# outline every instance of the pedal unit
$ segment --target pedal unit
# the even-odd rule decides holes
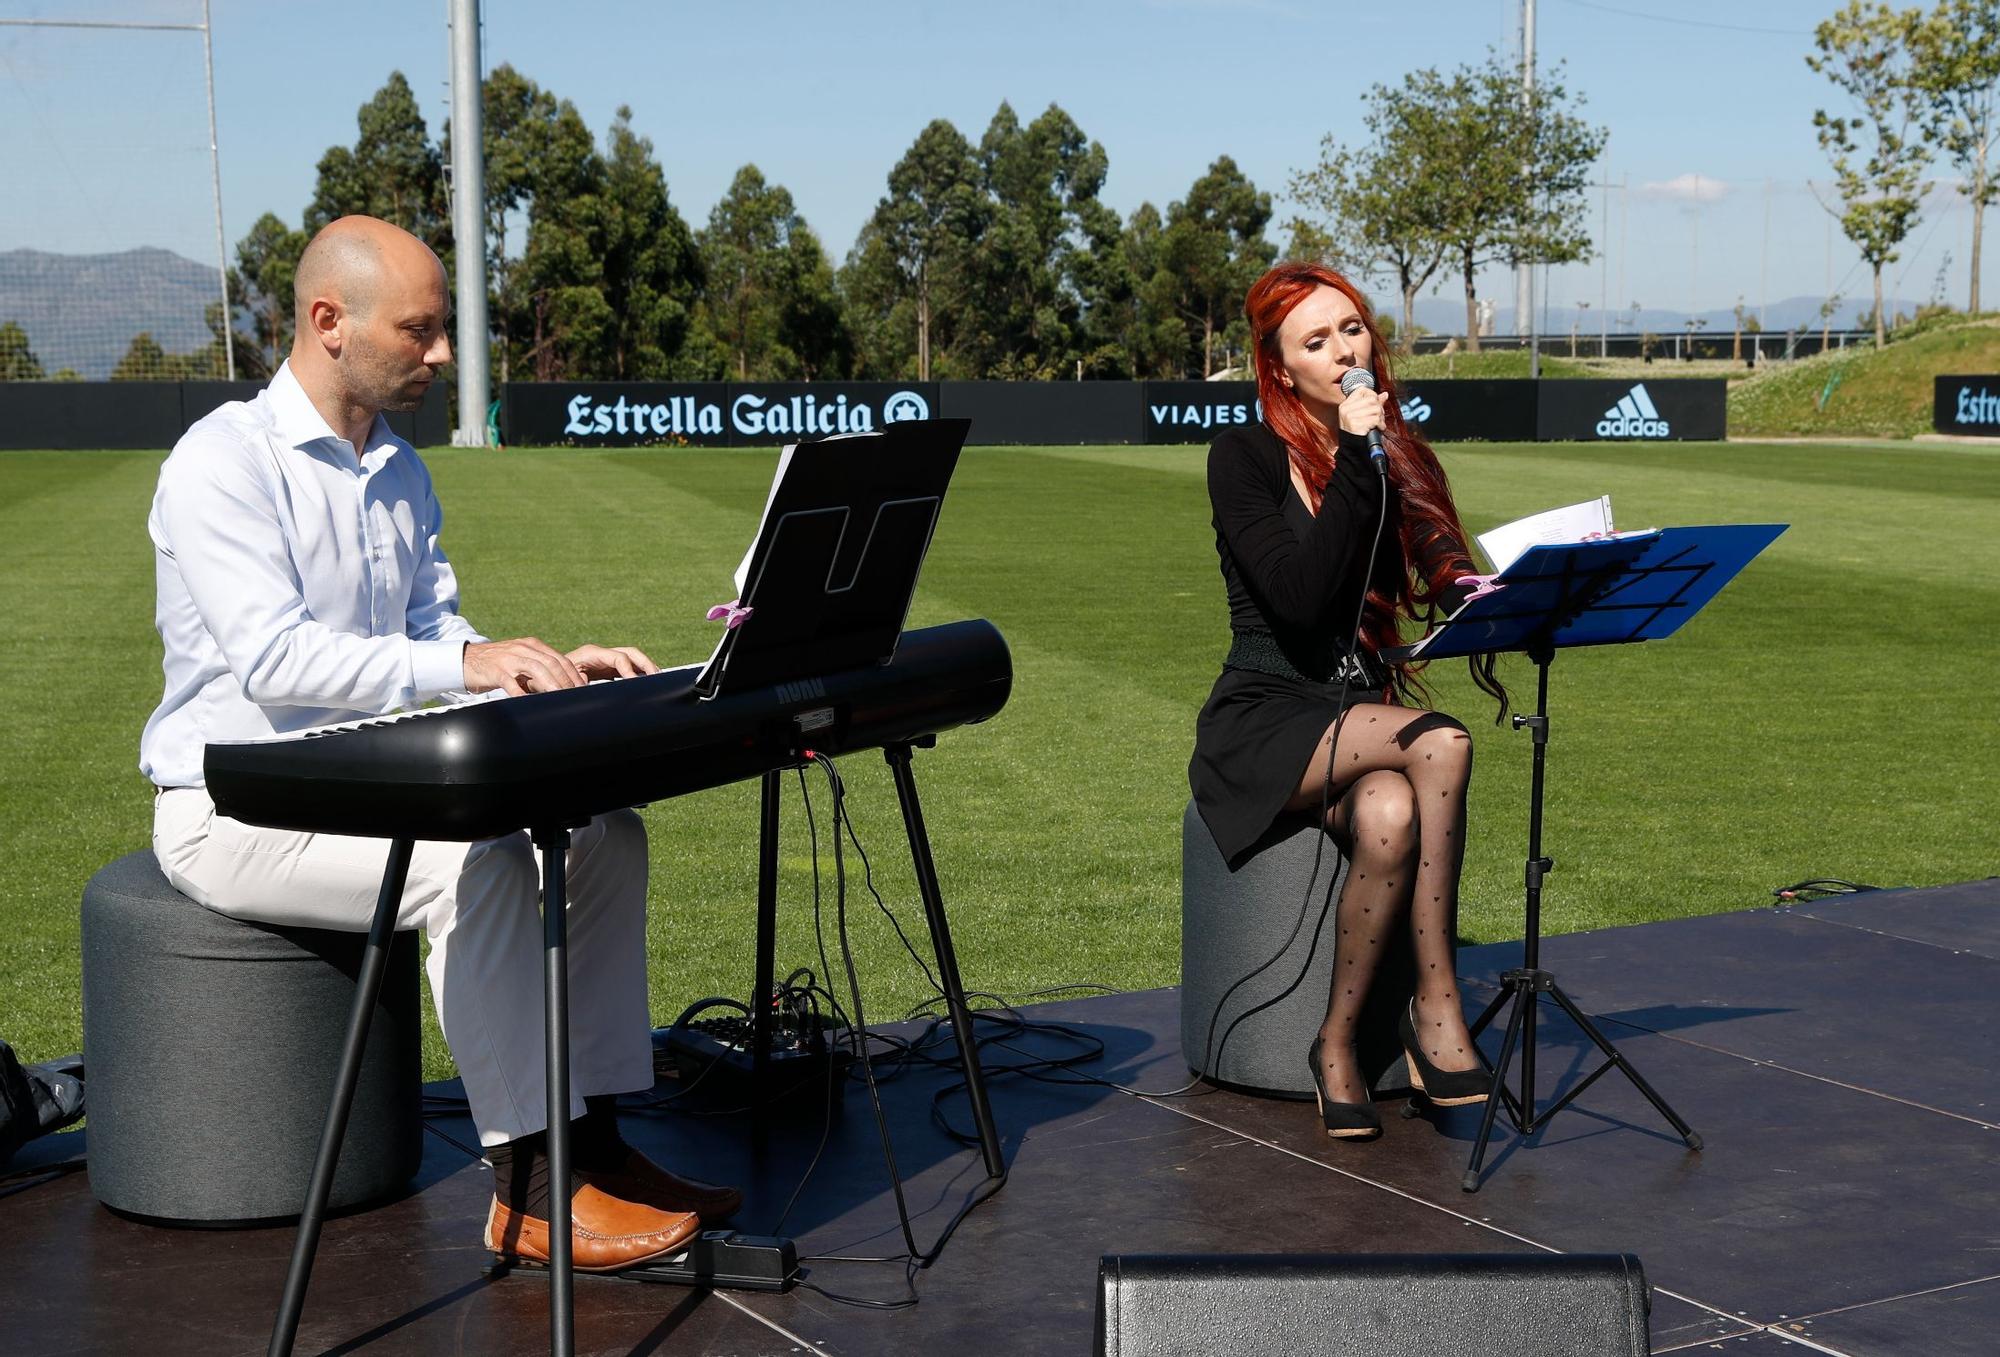
[[[799,1265],[796,1246],[790,1238],[746,1235],[726,1230],[702,1231],[684,1252],[671,1258],[613,1272],[576,1273],[581,1276],[733,1290],[788,1292],[805,1274]],[[496,1279],[514,1272],[548,1275],[548,1263],[494,1255],[481,1267],[482,1276]]]
[[[802,1277],[795,1244],[790,1238],[746,1235],[724,1230],[703,1231],[684,1254],[612,1274],[637,1281],[726,1289],[782,1292],[790,1290]]]

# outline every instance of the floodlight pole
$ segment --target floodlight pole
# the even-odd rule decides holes
[[[483,117],[478,0],[449,0],[451,43],[452,214],[455,246],[457,335],[455,345],[458,379],[459,416],[453,446],[486,447],[486,421],[490,398],[487,295],[484,232]]]
[[[1529,337],[1531,376],[1538,376],[1538,354],[1532,339],[1535,334],[1535,319],[1533,313],[1533,262],[1524,258],[1516,264],[1516,280],[1517,334]],[[1535,73],[1535,0],[1522,0],[1522,48],[1521,93],[1524,112],[1532,111]],[[1532,179],[1532,166],[1524,166],[1524,172]]]
[[[201,25],[210,141],[212,187],[214,200],[218,266],[222,305],[222,327],[226,376],[232,382],[236,376],[233,349],[233,316],[228,287],[226,242],[221,191],[211,33],[210,0],[203,0],[203,20]]]

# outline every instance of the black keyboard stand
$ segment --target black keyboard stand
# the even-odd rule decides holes
[[[892,770],[916,876],[956,1042],[965,1070],[966,1084],[989,1180],[1004,1180],[1007,1172],[979,1061],[973,1022],[965,997],[911,764],[913,747],[935,748],[934,735],[911,742],[885,746],[884,757]],[[762,775],[756,956],[752,1011],[752,1089],[765,1089],[774,1015],[769,1001],[775,975],[776,888],[781,770]]]
[[[393,840],[360,972],[341,1059],[268,1352],[271,1357],[287,1357],[292,1352],[334,1176],[413,849],[412,840]],[[920,892],[990,1182],[1005,1183],[1006,1168],[980,1065],[972,1017],[966,1002],[911,765],[913,746],[935,747],[935,736],[885,747],[884,753],[894,778]],[[568,1182],[570,1169],[568,977],[566,947],[566,863],[570,827],[558,825],[532,829],[532,840],[542,852],[546,1019],[547,1146],[551,1183]],[[774,978],[780,770],[763,773],[761,787],[755,993],[752,1008],[753,1089],[765,1087],[772,1020],[769,998]],[[554,1357],[574,1354],[574,1283],[571,1252],[571,1203],[566,1193],[550,1193],[550,1335]]]
[[[334,1087],[300,1219],[280,1307],[268,1351],[271,1357],[287,1357],[292,1351],[346,1125],[358,1079],[371,1018],[380,991],[398,909],[414,846],[412,839],[392,840],[356,986],[355,997]]]

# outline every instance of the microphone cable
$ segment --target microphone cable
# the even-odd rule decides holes
[[[1242,1022],[1288,997],[1303,983],[1310,969],[1327,910],[1333,906],[1332,879],[1328,883],[1328,894],[1315,927],[1314,942],[1297,976],[1282,991],[1237,1015],[1223,1033],[1221,1046],[1214,1046],[1215,1027],[1225,1006],[1236,991],[1278,962],[1288,952],[1304,927],[1323,860],[1339,733],[1349,709],[1347,699],[1369,589],[1387,517],[1388,482],[1385,458],[1371,458],[1380,487],[1377,521],[1365,565],[1361,591],[1347,649],[1349,663],[1344,664],[1335,720],[1328,741],[1328,759],[1322,787],[1313,865],[1299,913],[1286,940],[1272,956],[1231,985],[1212,1010],[1204,1051],[1203,1069],[1213,1069],[1220,1061],[1230,1037]],[[1168,1093],[1145,1096],[1164,1097],[1181,1096],[1199,1085],[1205,1076],[1198,1074],[1187,1084]]]

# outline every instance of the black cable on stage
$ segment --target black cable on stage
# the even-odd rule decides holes
[[[803,1286],[839,1303],[874,1309],[900,1309],[916,1304],[919,1298],[914,1287],[914,1275],[934,1263],[965,1217],[1004,1185],[1005,1175],[990,1180],[959,1207],[927,1250],[917,1245],[868,1040],[884,1040],[899,1052],[893,1064],[901,1064],[920,1054],[925,1038],[910,1043],[868,1032],[846,920],[846,880],[842,830],[861,849],[846,811],[844,782],[830,757],[816,753],[808,757],[824,770],[833,798],[832,836],[835,866],[835,907],[836,927],[852,1008],[852,1030],[860,1036],[855,1045],[870,1098],[897,1209],[898,1223],[906,1246],[904,1254],[876,1258],[845,1255],[819,1255],[803,1261],[903,1263],[906,1296],[891,1301],[842,1295],[806,1282]],[[877,902],[909,949],[908,940],[892,912],[876,893]],[[817,881],[817,838],[814,834],[815,876]],[[926,966],[923,971],[935,988],[935,978]]]
[[[1813,878],[1772,890],[1773,896],[1782,901],[1791,901],[1816,897],[1871,892],[1884,888],[1835,878]]]

